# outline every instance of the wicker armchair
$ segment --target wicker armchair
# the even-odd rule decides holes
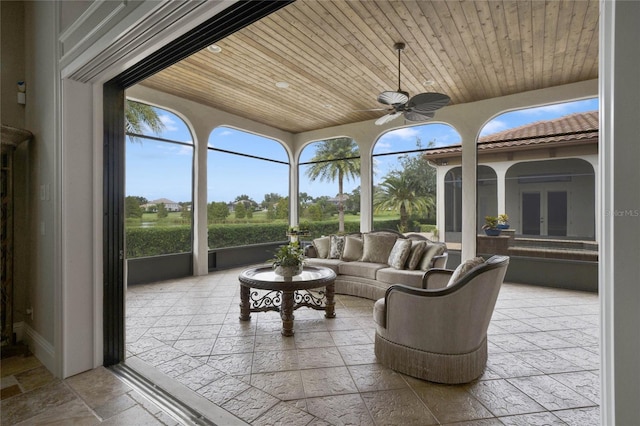
[[[487,260],[465,272],[471,263],[461,264],[456,271],[440,269],[433,269],[427,272],[422,289],[397,284],[389,287],[384,298],[377,301],[374,307],[374,319],[376,323],[375,352],[379,362],[398,372],[429,381],[451,384],[466,383],[478,378],[483,372],[487,362],[487,331],[494,308],[509,262],[509,256],[494,256]]]

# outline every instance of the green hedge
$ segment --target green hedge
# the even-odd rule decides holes
[[[138,228],[126,228],[126,258],[135,258],[187,252],[191,252],[191,226],[186,225],[181,226]],[[283,224],[266,224],[217,224],[208,226],[208,246],[213,249],[251,245],[268,242],[287,241],[286,233],[289,225]],[[334,221],[313,222],[309,223],[310,236],[302,238],[307,241],[321,236],[337,233],[338,223]],[[374,229],[397,229],[399,220],[375,221]],[[356,222],[345,222],[345,233],[359,232],[360,224]]]
[[[126,229],[126,258],[133,258],[153,256],[174,253],[182,253],[191,251],[191,226],[180,226],[160,227],[156,226],[147,228],[132,228]]]

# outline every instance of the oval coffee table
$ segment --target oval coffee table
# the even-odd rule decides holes
[[[325,310],[325,318],[335,318],[335,272],[328,268],[312,266],[305,266],[302,273],[293,277],[287,278],[275,274],[271,266],[259,266],[244,270],[239,276],[241,297],[240,310],[240,321],[250,321],[250,312],[279,311],[282,319],[282,336],[294,336],[293,326],[294,316],[293,311],[301,307],[307,307],[318,310]],[[307,290],[325,287],[326,291],[319,291],[317,296]],[[266,294],[254,290],[269,290]]]

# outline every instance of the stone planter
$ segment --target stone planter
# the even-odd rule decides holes
[[[298,265],[296,266],[277,266],[274,270],[275,274],[286,278],[295,276],[301,274],[303,270],[303,265]]]
[[[485,234],[488,236],[499,236],[501,232],[501,229],[485,229]]]

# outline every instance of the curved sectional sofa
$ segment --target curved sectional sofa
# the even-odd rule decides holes
[[[333,235],[316,239],[305,248],[306,263],[313,266],[322,266],[330,268],[336,273],[335,288],[336,293],[356,296],[376,300],[384,297],[387,288],[393,284],[403,284],[421,289],[428,270],[434,268],[445,268],[448,256],[445,243],[434,242],[418,234],[404,235],[394,231],[373,231],[368,233],[343,235]]]

